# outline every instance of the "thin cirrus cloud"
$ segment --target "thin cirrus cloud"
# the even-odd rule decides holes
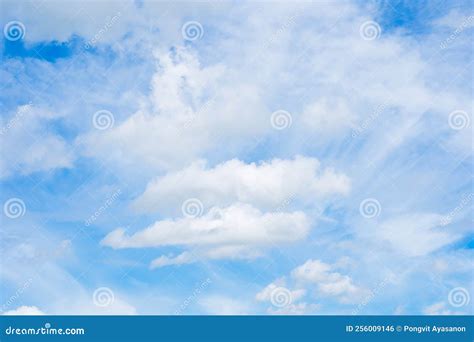
[[[0,178],[7,178],[19,174],[28,175],[35,172],[43,172],[63,168],[72,168],[75,157],[67,141],[54,133],[48,132],[47,127],[53,122],[59,120],[61,116],[51,111],[36,107],[31,104],[25,104],[17,107],[12,117],[8,121],[1,118],[0,122],[2,129],[0,137],[0,143],[2,146],[2,157],[0,160]],[[17,143],[21,140],[21,144]]]
[[[456,233],[452,231],[448,233],[446,225],[442,224],[443,220],[446,216],[430,213],[415,213],[408,215],[403,215],[388,219],[380,224],[380,229],[376,230],[375,234],[381,241],[388,242],[392,249],[409,256],[415,256],[426,255],[443,247],[451,244],[461,238],[461,232]]]

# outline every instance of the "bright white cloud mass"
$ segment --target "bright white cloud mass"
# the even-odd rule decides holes
[[[270,213],[262,214],[259,210],[246,205],[237,204],[224,209],[212,208],[203,218],[186,218],[173,221],[159,221],[152,226],[127,238],[122,230],[117,230],[109,234],[104,240],[104,244],[118,248],[169,245],[190,245],[194,244],[201,245],[241,244],[248,245],[253,243],[258,244],[264,244],[273,237],[278,241],[297,240],[305,236],[308,230],[308,223],[303,212],[285,213]]]
[[[472,83],[474,18],[472,4],[467,1],[443,3],[380,2],[256,2],[70,1],[17,2],[2,1],[2,79],[0,183],[3,209],[0,232],[0,311],[5,314],[472,314],[473,138]]]
[[[205,161],[197,161],[186,168],[175,172],[169,173],[155,179],[147,185],[144,193],[134,201],[133,206],[137,211],[150,212],[156,211],[166,213],[176,211],[187,198],[199,198],[206,206],[223,205],[229,205],[236,202],[243,202],[270,211],[274,211],[291,202],[297,201],[310,206],[318,205],[322,200],[335,195],[347,195],[350,190],[350,181],[347,176],[329,168],[323,168],[317,159],[298,156],[291,160],[274,159],[269,162],[262,161],[258,164],[252,163],[247,164],[238,160],[233,159],[217,165],[213,168],[208,168]]]

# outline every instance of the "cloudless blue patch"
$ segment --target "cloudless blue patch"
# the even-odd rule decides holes
[[[55,41],[51,42],[44,42],[28,47],[22,41],[18,41],[12,42],[4,39],[4,47],[3,52],[5,57],[14,58],[14,57],[27,58],[35,58],[52,62],[60,58],[68,58],[71,54],[71,49],[68,43],[60,43]]]
[[[3,39],[3,45],[2,49],[3,57],[10,58],[33,58],[43,60],[50,62],[54,62],[59,59],[68,58],[79,52],[92,52],[93,48],[89,50],[84,48],[85,46],[84,39],[78,36],[73,36],[66,42],[51,41],[38,43],[30,45],[31,44],[25,44],[23,40],[11,41]]]
[[[467,243],[466,240],[462,240],[465,242],[465,247],[468,249],[474,249],[474,236],[471,236],[467,238]]]
[[[446,15],[454,8],[467,9],[471,6],[468,1],[455,1],[427,0],[412,1],[398,0],[380,0],[376,2],[379,12],[376,18],[377,22],[381,25],[384,32],[389,32],[401,29],[405,31],[409,34],[423,34],[429,31],[433,21]]]

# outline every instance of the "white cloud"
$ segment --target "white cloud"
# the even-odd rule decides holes
[[[317,296],[328,297],[336,297],[340,302],[345,304],[357,302],[362,298],[367,295],[368,291],[353,284],[352,279],[348,276],[332,271],[333,267],[319,260],[314,260],[310,259],[300,266],[294,269],[291,274],[294,279],[299,282],[315,285],[317,286],[316,292]]]
[[[266,312],[273,315],[299,315],[315,313],[320,307],[318,304],[309,303],[302,301],[308,291],[305,289],[294,289],[294,290],[287,288],[286,282],[285,278],[281,278],[265,287],[263,290],[256,294],[256,300],[268,304]]]
[[[192,254],[188,252],[184,252],[175,257],[164,256],[160,256],[160,257],[155,259],[151,262],[150,267],[152,269],[166,266],[175,265],[187,264],[191,263],[195,261],[195,259]]]
[[[284,285],[284,283],[280,285],[278,281],[274,282],[276,283],[271,283],[256,295],[256,299],[259,301],[266,301],[271,302],[272,298],[272,294],[276,289],[282,285]],[[292,302],[296,302],[302,298],[306,295],[306,290],[304,289],[299,289],[295,290],[288,290],[288,293],[290,297]]]
[[[318,160],[314,158],[298,156],[291,160],[274,159],[270,162],[252,163],[247,164],[235,159],[219,164],[213,168],[207,167],[204,161],[195,162],[185,169],[167,174],[149,183],[144,193],[134,202],[133,206],[137,211],[146,212],[159,212],[163,214],[178,213],[181,209],[182,203],[188,198],[197,198],[206,206],[226,206],[236,202],[247,203],[259,208],[270,210],[276,210],[297,201],[312,205],[332,195],[346,195],[350,189],[350,182],[348,177],[329,168],[322,168]]]
[[[312,138],[317,145],[346,139],[349,127],[362,127],[369,143],[363,146],[360,155],[372,155],[373,162],[381,162],[403,142],[413,139],[417,134],[409,134],[425,112],[432,111],[443,118],[455,107],[466,108],[470,105],[469,98],[444,89],[445,97],[437,97],[438,89],[433,89],[431,79],[425,71],[428,66],[421,53],[422,47],[395,34],[383,33],[379,40],[368,42],[359,37],[359,25],[367,19],[367,12],[352,4],[295,4],[262,5],[266,10],[266,21],[261,21],[261,14],[251,6],[246,6],[232,13],[246,17],[246,22],[221,21],[228,14],[229,5],[217,4],[212,7],[212,15],[202,16],[202,23],[213,39],[191,47],[182,47],[182,39],[173,39],[171,53],[168,45],[157,44],[155,54],[158,66],[151,82],[151,92],[145,95],[140,109],[107,132],[95,132],[82,136],[78,141],[85,149],[86,154],[102,159],[110,158],[120,165],[134,168],[139,164],[141,174],[146,170],[159,171],[180,168],[211,153],[220,161],[233,157],[252,144],[249,140],[263,141],[274,132],[269,125],[269,116],[275,109],[267,104],[283,104],[294,116],[293,136],[289,141]],[[191,11],[198,17],[203,15],[203,8],[177,9],[146,1],[142,7],[132,5],[131,16],[135,25],[128,28],[134,32],[150,18],[150,13],[166,13],[156,24],[171,36],[179,36],[183,18]],[[312,39],[317,32],[323,32],[330,39]],[[396,145],[388,140],[394,136],[401,139]],[[462,145],[472,149],[468,140],[463,138]],[[125,27],[128,19],[124,16],[119,25]],[[294,50],[304,52],[295,60]],[[277,100],[287,94],[288,101]],[[375,132],[379,126],[381,134],[369,135]],[[392,134],[385,134],[388,125]],[[292,85],[290,93],[287,88],[288,83]],[[274,80],[277,72],[281,79]],[[148,34],[142,39],[146,40],[152,35]]]
[[[292,272],[292,276],[297,279],[300,280],[317,283],[322,282],[328,280],[331,276],[330,269],[331,271],[331,266],[318,260],[308,260],[306,263],[298,267]],[[337,274],[333,279],[340,277]]]
[[[263,213],[247,204],[236,204],[222,209],[214,206],[208,213],[201,217],[158,221],[151,226],[130,236],[126,236],[124,229],[117,229],[106,236],[102,243],[116,248],[156,247],[170,245],[207,245],[211,246],[221,244],[238,245],[242,244],[265,245],[271,241],[275,243],[281,242],[296,241],[304,237],[309,230],[309,223],[304,213],[300,212],[286,213]]]
[[[18,107],[16,112],[7,119],[0,120],[1,133],[0,136],[0,145],[2,145],[2,157],[0,160],[0,178],[6,178],[16,173],[24,175],[40,171],[48,171],[57,168],[67,168],[72,167],[74,157],[65,140],[59,136],[48,131],[47,127],[60,117],[56,114],[44,109],[37,108],[30,104],[26,104]]]
[[[150,265],[151,269],[167,266],[189,264],[203,260],[234,259],[248,260],[257,258],[262,256],[262,251],[259,249],[250,248],[246,245],[221,245],[223,246],[203,247],[195,247],[192,252],[193,253],[187,251],[175,256],[163,255],[153,260]]]
[[[309,259],[303,264],[292,270],[290,279],[293,286],[289,286],[285,277],[276,280],[268,285],[262,290],[256,294],[256,300],[263,301],[272,304],[267,309],[267,313],[274,314],[305,314],[317,312],[321,309],[321,304],[312,302],[316,299],[319,301],[330,299],[336,300],[340,304],[346,305],[359,302],[362,298],[366,297],[370,292],[362,287],[356,286],[348,275],[343,275],[334,271],[335,266],[330,265],[319,260],[315,260]]]
[[[303,239],[309,231],[310,225],[306,216],[303,212],[281,213],[263,213],[247,204],[238,203],[225,208],[212,207],[205,215],[200,217],[171,219],[159,221],[145,229],[128,236],[123,229],[117,229],[107,235],[102,241],[102,245],[109,246],[113,248],[135,248],[167,246],[171,245],[204,248],[206,255],[211,258],[238,257],[242,255],[252,255],[261,248],[270,246],[274,244],[283,244],[297,241]],[[170,264],[188,263],[192,260],[189,254],[185,254],[175,259],[165,257],[159,258],[153,262],[152,267],[158,267]]]
[[[332,135],[341,129],[353,127],[355,123],[356,115],[349,107],[343,98],[338,99],[338,98],[331,99],[330,102],[325,98],[320,100],[306,106],[301,116],[301,122],[304,127],[317,132],[320,134],[328,135]]]
[[[461,237],[451,230],[449,226],[442,226],[444,216],[430,213],[412,213],[388,219],[382,222],[379,226],[374,228],[373,233],[376,238],[387,242],[397,251],[409,256],[420,256],[428,254],[454,242]]]
[[[181,167],[201,156],[206,152],[212,152],[219,141],[225,140],[228,153],[250,144],[249,138],[260,137],[263,132],[272,130],[267,117],[268,112],[263,103],[257,88],[244,80],[229,80],[226,68],[220,65],[212,66],[201,66],[195,51],[179,46],[172,52],[156,52],[159,63],[158,69],[151,82],[151,92],[148,97],[142,104],[141,109],[121,123],[105,132],[92,132],[78,139],[78,144],[84,148],[84,153],[94,156],[110,158],[121,165],[135,166],[139,163],[144,169],[160,170]]]
[[[16,309],[8,311],[5,312],[4,315],[44,315],[45,313],[43,312],[35,306],[21,306]]]

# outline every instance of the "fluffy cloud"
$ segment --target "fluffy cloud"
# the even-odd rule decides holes
[[[324,297],[328,296],[337,298],[341,303],[353,303],[359,301],[363,296],[367,295],[368,291],[355,285],[349,276],[332,271],[333,267],[319,260],[312,260],[310,259],[300,266],[294,269],[291,274],[295,280],[304,283],[317,285],[316,295]]]
[[[135,248],[167,246],[171,245],[192,247],[190,246],[205,247],[210,256],[219,257],[238,255],[244,252],[251,253],[256,249],[274,244],[288,243],[303,239],[307,234],[310,228],[309,222],[304,212],[282,213],[263,213],[247,204],[238,203],[225,208],[212,207],[205,215],[198,217],[189,217],[159,221],[147,228],[128,236],[123,229],[118,229],[108,234],[102,241],[103,245],[115,248]],[[168,258],[156,259],[153,266],[161,266],[172,263]],[[185,263],[190,260],[188,255],[184,255],[174,261],[174,263]]]
[[[304,289],[299,289],[291,290],[285,287],[287,285],[284,278],[271,283],[256,295],[256,301],[265,302],[271,305],[267,310],[267,313],[272,314],[277,314],[294,315],[310,313],[315,311],[319,306],[315,304],[309,304],[305,302],[301,302],[301,299],[306,295],[307,291]]]
[[[268,111],[259,95],[259,89],[244,80],[226,80],[228,74],[226,68],[220,65],[202,67],[195,52],[183,47],[179,47],[170,52],[156,52],[159,67],[151,82],[151,92],[141,105],[141,109],[116,126],[104,132],[93,132],[79,138],[78,143],[87,155],[110,158],[121,165],[135,166],[139,163],[144,169],[160,170],[184,166],[197,157],[202,157],[204,153],[213,151],[219,142],[225,140],[229,152],[250,144],[249,140],[259,137],[263,132],[271,130]]]
[[[277,291],[280,286],[280,285],[275,283],[271,283],[256,295],[256,299],[259,301],[272,301],[272,295]],[[297,289],[299,290],[288,290],[288,293],[291,298],[291,301],[297,301],[306,295],[306,290],[302,289]]]
[[[219,164],[212,168],[207,167],[204,161],[197,162],[180,171],[169,173],[150,182],[145,191],[133,204],[135,209],[144,212],[176,213],[187,198],[198,198],[206,206],[212,207],[216,205],[225,206],[237,202],[247,203],[262,209],[273,210],[298,202],[313,204],[321,204],[317,201],[336,194],[345,195],[350,191],[350,182],[348,177],[331,169],[322,168],[318,159],[299,156],[289,160],[275,159],[269,162],[247,164],[235,159]]]
[[[356,303],[369,294],[369,291],[361,287],[355,285],[350,277],[334,271],[335,266],[330,265],[319,260],[315,260],[309,259],[303,264],[295,268],[291,273],[291,279],[294,285],[295,290],[291,290],[287,285],[286,278],[281,278],[270,284],[256,295],[256,300],[268,302],[272,304],[267,310],[268,313],[277,314],[295,314],[312,313],[321,308],[319,304],[309,302],[315,298],[321,301],[324,299],[333,299],[344,305]]]
[[[5,312],[4,315],[44,315],[44,312],[43,312],[35,306],[21,306],[16,309],[8,311]]]

